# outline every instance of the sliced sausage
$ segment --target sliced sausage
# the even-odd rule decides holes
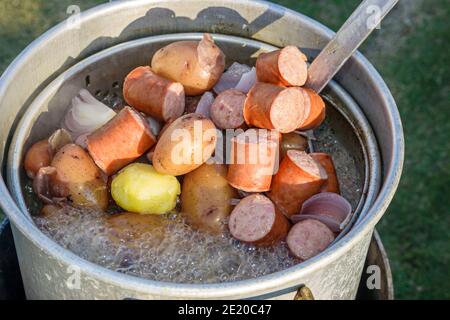
[[[307,58],[296,46],[288,46],[284,48],[272,52],[260,54],[256,63],[257,76],[259,81],[271,83],[278,85],[289,86],[303,86],[306,82],[308,73]]]
[[[308,220],[300,221],[291,228],[286,239],[288,247],[293,255],[298,258],[304,260],[310,259],[326,249],[335,239],[333,232],[323,223],[319,221],[310,219]]]
[[[231,148],[231,156],[227,178],[228,182],[237,189],[249,192],[261,192],[268,191],[270,188],[272,177],[277,168],[278,154],[278,137],[276,137],[269,131],[251,129],[231,139],[232,143]]]
[[[281,211],[288,217],[290,217],[299,212],[303,202],[320,191],[327,179],[327,175],[325,169],[309,155],[302,151],[290,150],[282,161],[278,172],[274,177],[272,181],[271,190],[268,195]]]
[[[291,132],[293,133],[283,134],[282,137],[280,147],[280,158],[283,159],[286,155],[288,150],[293,150],[306,151],[308,147],[308,140],[306,137],[295,132]]]
[[[246,99],[246,95],[240,91],[235,89],[230,89],[220,93],[214,101],[214,103],[212,104],[210,112],[211,118],[216,126],[221,129],[233,129],[241,127],[244,123],[243,112],[244,104]]]
[[[321,192],[330,192],[339,194],[340,192],[339,183],[337,177],[336,170],[331,155],[324,153],[311,153],[310,156],[315,160],[320,163],[320,164],[325,170],[327,174],[328,178],[327,180],[321,189]]]
[[[105,125],[87,137],[87,148],[91,156],[97,165],[105,174],[110,175],[116,172],[130,163],[142,155],[156,143],[156,139],[152,133],[147,121],[137,112],[129,107],[125,107],[111,120]]]
[[[260,194],[254,194],[242,199],[232,212],[229,221],[229,227],[231,235],[238,240],[255,245],[262,246],[270,246],[286,237],[291,225],[284,215],[279,212],[271,201],[266,197]]]
[[[182,84],[170,81],[154,73],[151,68],[147,66],[143,66],[135,69],[128,74],[124,82],[123,95],[127,103],[138,110],[161,121],[167,121],[170,119],[175,119],[179,117],[183,114],[185,106],[185,100],[184,89]]]
[[[310,130],[314,129],[320,126],[325,119],[326,115],[326,109],[325,104],[322,98],[317,93],[310,89],[306,88],[296,88],[302,92],[305,97],[305,101],[309,104],[309,111],[308,115],[299,127],[298,129],[303,131]]]
[[[305,96],[296,88],[287,88],[266,83],[259,83],[254,85],[248,94],[244,107],[244,119],[247,124],[255,127],[267,129],[276,129],[282,133],[286,133],[294,131],[301,126],[305,118],[305,109],[306,105]]]

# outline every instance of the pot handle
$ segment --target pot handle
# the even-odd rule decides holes
[[[294,298],[294,300],[315,300],[315,299],[312,292],[309,288],[304,285],[298,289],[298,290]]]

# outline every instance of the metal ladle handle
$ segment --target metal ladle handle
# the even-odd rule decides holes
[[[309,69],[309,74],[306,86],[318,92],[322,90],[370,34],[375,29],[379,26],[381,21],[390,11],[397,4],[398,0],[364,0],[352,14],[340,29],[335,36],[326,46],[315,59],[312,63]]]

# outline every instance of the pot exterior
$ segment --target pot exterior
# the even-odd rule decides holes
[[[218,285],[184,285],[168,284],[135,278],[115,273],[85,261],[58,246],[39,231],[28,216],[17,208],[2,179],[0,180],[1,206],[12,222],[15,242],[27,297],[33,299],[112,299],[135,298],[140,299],[273,298],[292,299],[299,286],[304,284],[310,288],[317,299],[354,299],[374,226],[382,216],[394,194],[400,177],[403,158],[403,137],[400,119],[393,98],[378,73],[358,52],[337,76],[338,82],[348,91],[361,107],[369,120],[381,148],[384,173],[381,190],[371,209],[362,217],[346,237],[319,258],[305,262],[302,266],[257,279]],[[192,0],[148,1],[128,1],[102,5],[87,12],[75,21],[64,22],[48,32],[29,46],[13,63],[0,80],[0,158],[4,167],[9,142],[19,119],[35,96],[60,73],[81,60],[101,50],[126,41],[151,35],[186,32],[207,32],[228,34],[255,39],[277,46],[292,44],[305,48],[311,59],[328,41],[332,35],[329,30],[305,16],[266,2],[237,0],[215,1]]]
[[[34,245],[13,226],[14,240],[18,254],[20,267],[24,284],[25,292],[28,299],[38,300],[43,299],[64,299],[88,300],[95,299],[112,299],[116,300],[129,299],[144,299],[148,300],[163,299],[188,299],[183,294],[183,289],[167,291],[162,289],[154,293],[149,293],[138,288],[132,289],[102,279],[81,270],[80,266],[67,264],[42,250]],[[355,299],[363,270],[365,260],[372,235],[370,231],[363,237],[359,243],[348,251],[339,259],[299,279],[297,284],[278,291],[265,293],[256,291],[254,295],[241,295],[237,292],[231,296],[218,290],[214,293],[214,299],[274,299],[293,300],[300,286],[305,285],[313,292],[315,299],[326,300],[351,300]],[[203,295],[200,291],[198,296],[190,296],[189,299],[205,299],[212,297]]]

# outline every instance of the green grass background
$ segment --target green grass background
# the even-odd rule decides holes
[[[391,261],[397,298],[419,299],[450,298],[450,280],[449,271],[450,239],[449,235],[450,217],[450,163],[448,158],[450,147],[449,137],[450,127],[449,67],[450,61],[450,35],[448,22],[450,7],[449,0],[400,0],[399,4],[383,22],[381,28],[374,33],[363,46],[362,51],[370,60],[385,79],[397,102],[403,121],[406,144],[406,158],[403,176],[398,192],[387,213],[378,226]],[[61,20],[67,18],[66,10],[69,5],[76,4],[84,9],[107,1],[91,0],[0,0],[0,74],[17,54],[35,38]],[[332,29],[336,31],[360,1],[356,0],[280,0],[275,2],[313,17]]]

